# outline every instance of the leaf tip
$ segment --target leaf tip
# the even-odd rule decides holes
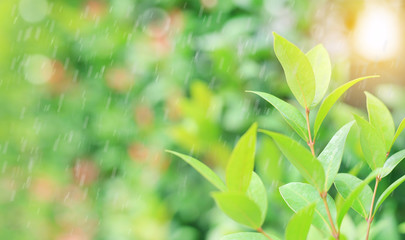
[[[257,91],[249,90],[245,90],[246,93],[250,93],[257,94],[258,92]]]
[[[264,129],[259,128],[257,131],[261,133],[264,133],[270,135],[273,133],[274,133],[274,132]]]
[[[167,153],[175,155],[177,153],[173,151],[168,149],[163,150]]]
[[[255,122],[251,125],[251,128],[253,128],[257,130],[258,124],[259,123]]]
[[[364,119],[362,117],[357,114],[352,112],[352,115],[354,118],[356,122],[358,119]]]

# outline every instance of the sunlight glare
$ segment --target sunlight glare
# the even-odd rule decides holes
[[[365,11],[360,14],[353,34],[355,51],[362,56],[369,60],[376,61],[386,60],[395,56],[399,49],[400,41],[399,21],[398,17],[394,11],[387,7],[378,5],[374,5],[366,7]]]

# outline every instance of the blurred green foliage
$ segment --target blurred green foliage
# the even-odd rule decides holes
[[[191,152],[223,176],[225,163],[235,142],[253,121],[257,120],[262,128],[283,131],[288,128],[275,110],[244,90],[263,90],[289,100],[291,95],[285,83],[281,69],[273,54],[271,32],[275,31],[302,45],[312,45],[310,37],[311,22],[319,1],[234,0],[230,1],[204,0],[199,1],[165,0],[154,1],[116,0],[20,0],[0,2],[0,99],[2,103],[0,117],[0,239],[32,240],[39,239],[76,240],[99,239],[182,240],[217,239],[226,233],[234,232],[241,228],[221,214],[205,193],[214,190],[200,176],[182,162],[173,160],[162,151],[167,148]],[[270,204],[265,225],[271,233],[280,234],[291,213],[278,194],[278,186],[285,182],[300,179],[299,173],[284,161],[271,140],[259,136],[256,170],[266,181]],[[342,103],[332,111],[317,139],[317,152],[326,144],[324,140],[351,118],[350,111],[359,111]],[[359,143],[349,136],[343,167],[348,169],[357,168],[361,173],[361,151]],[[399,206],[404,206],[404,198],[399,198],[386,208],[392,209],[377,222],[386,233],[389,221],[405,221],[405,215],[397,211]],[[337,66],[335,76],[345,76],[344,68]],[[397,229],[392,229],[392,239],[399,238]],[[400,171],[393,176],[404,175]],[[395,108],[403,109],[402,103]],[[403,136],[398,142],[405,143]],[[338,81],[348,81],[339,77]]]

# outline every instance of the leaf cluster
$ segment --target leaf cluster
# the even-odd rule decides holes
[[[377,76],[362,77],[348,82],[327,94],[331,75],[331,64],[328,53],[322,45],[318,45],[306,53],[284,38],[274,32],[274,51],[284,71],[287,83],[300,108],[271,94],[257,91],[247,91],[257,95],[271,104],[300,138],[306,142],[308,147],[290,137],[273,131],[258,129],[255,122],[237,143],[228,161],[225,178],[226,183],[206,165],[190,156],[170,151],[191,165],[220,191],[211,193],[220,209],[231,218],[237,222],[258,231],[260,233],[239,233],[226,236],[224,240],[248,239],[252,240],[271,239],[279,239],[275,236],[271,236],[263,231],[262,227],[267,211],[267,191],[260,178],[254,171],[254,165],[257,131],[264,133],[272,139],[286,158],[300,173],[306,182],[292,182],[281,186],[279,190],[284,200],[294,213],[286,228],[285,239],[306,239],[311,225],[318,229],[325,236],[330,236],[336,239],[342,239],[341,227],[343,219],[351,207],[371,224],[376,212],[386,198],[405,180],[405,176],[397,180],[382,193],[374,206],[374,201],[378,182],[390,173],[405,157],[405,149],[390,156],[390,149],[405,127],[405,120],[403,120],[396,131],[393,119],[387,107],[376,97],[366,91],[368,117],[368,121],[354,114],[354,120],[346,124],[337,131],[323,150],[317,155],[314,149],[315,140],[323,121],[332,107],[347,90],[357,83]],[[347,137],[355,122],[360,130],[359,140],[363,151],[365,161],[371,170],[369,175],[363,180],[356,176],[348,173],[339,173]],[[333,185],[344,200],[341,205],[336,204],[334,198],[328,194]],[[316,111],[314,124],[312,127],[309,117],[310,111]],[[377,182],[374,192],[368,185],[374,178]]]

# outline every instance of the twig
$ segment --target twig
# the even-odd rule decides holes
[[[315,156],[314,145],[315,144],[313,140],[312,139],[310,127],[309,116],[310,111],[309,108],[306,108],[306,118],[308,133],[309,137],[309,141],[307,143],[311,150],[313,156]]]
[[[337,240],[339,239],[339,234],[334,225],[332,218],[327,202],[327,194],[326,192],[322,194],[320,194],[323,201],[326,209],[327,211],[328,218],[330,222],[332,232],[332,236]]]
[[[371,203],[369,216],[367,220],[368,225],[367,227],[367,231],[366,238],[364,239],[368,240],[369,239],[369,235],[372,221],[373,221],[373,215],[372,217],[373,211],[374,203],[378,186],[379,181],[381,180],[379,176],[377,176],[373,194],[372,201]]]
[[[339,234],[336,229],[334,225],[333,219],[332,219],[329,207],[327,203],[327,193],[325,192],[320,192],[320,195],[324,203],[325,207],[329,220],[332,232],[332,236],[337,240],[339,240]],[[311,131],[309,119],[309,115],[310,111],[309,108],[306,108],[305,110],[306,116],[307,128],[308,132],[309,140],[307,143],[311,150],[313,156],[316,157],[314,149],[314,145],[315,143],[311,135]]]

